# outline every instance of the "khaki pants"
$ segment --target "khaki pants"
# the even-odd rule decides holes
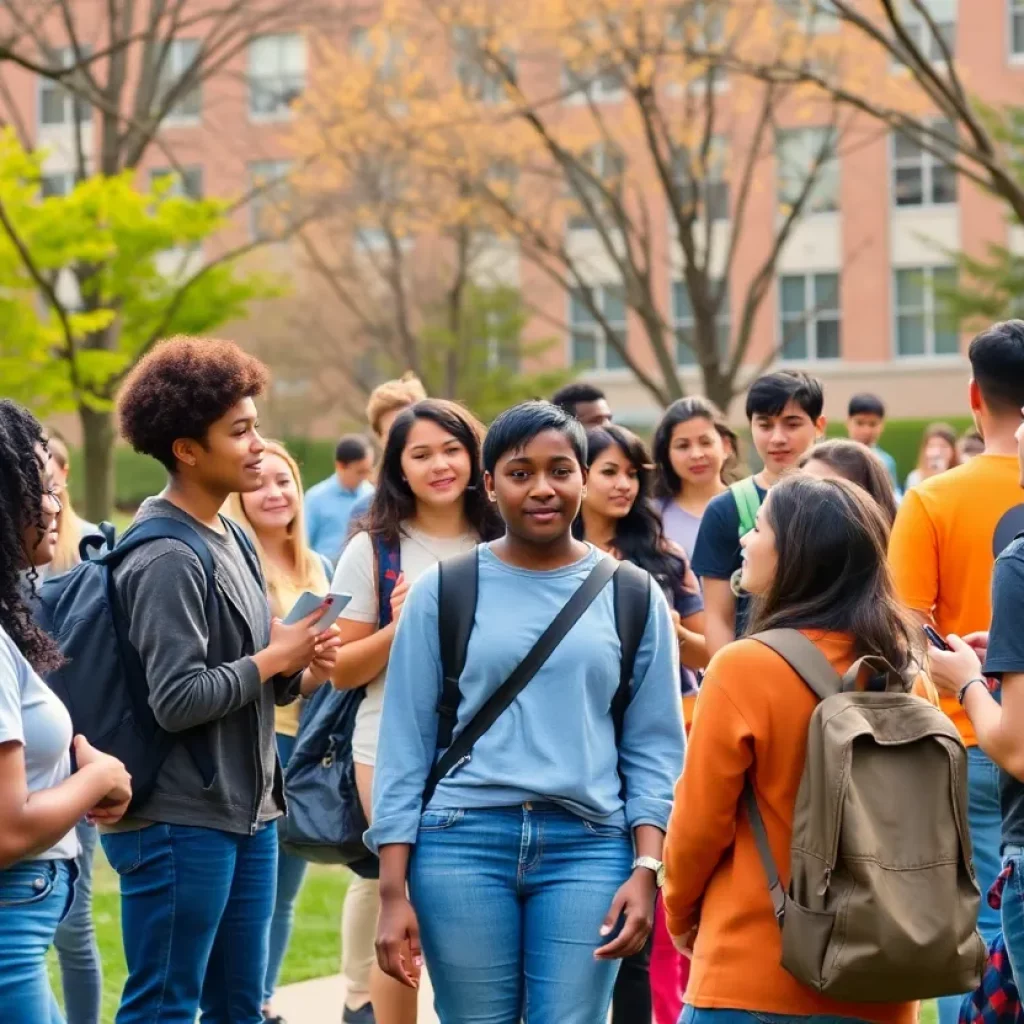
[[[376,959],[374,946],[379,912],[379,880],[354,876],[347,892],[343,907],[341,923],[342,950],[341,969],[346,985],[346,1003],[350,1009],[358,1009],[370,1000],[369,974]]]

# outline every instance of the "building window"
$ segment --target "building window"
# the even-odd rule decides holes
[[[291,164],[287,161],[261,161],[248,164],[249,184],[253,194],[250,200],[250,232],[253,239],[259,241],[270,241],[282,238],[289,220],[291,192],[288,176]]]
[[[570,164],[566,171],[567,178],[566,187],[571,206],[568,221],[569,230],[582,230],[596,228],[591,209],[603,220],[608,220],[609,192],[616,197],[621,194],[626,165],[622,152],[613,144],[599,143],[587,150],[579,158],[580,168]]]
[[[376,78],[382,81],[388,81],[394,78],[397,72],[400,58],[404,52],[404,38],[398,33],[388,33],[386,40],[382,45],[379,28],[373,30],[364,26],[357,26],[349,33],[349,51],[362,62],[373,66]]]
[[[699,362],[695,342],[695,318],[687,287],[684,281],[674,281],[672,285],[672,304],[673,324],[676,341],[676,359],[679,366],[697,366]],[[731,326],[729,293],[727,286],[716,319],[715,327],[716,339],[716,349],[719,361],[724,361],[729,355]],[[721,286],[721,281],[711,281],[710,286],[716,292]]]
[[[952,204],[957,202],[957,176],[954,169],[936,155],[926,150],[914,140],[902,134],[894,133],[892,147],[892,188],[894,205],[901,207]],[[933,121],[929,126],[942,136],[952,139],[956,133],[954,125],[948,121]],[[950,161],[955,155],[951,145],[948,150]],[[940,143],[936,143],[937,148],[947,149]]]
[[[828,360],[841,358],[841,334],[840,281],[838,273],[781,276],[780,282],[781,338],[781,359],[786,360]]]
[[[677,150],[673,160],[673,177],[680,194],[680,201],[686,209],[697,204],[699,216],[713,221],[730,219],[729,183],[726,177],[727,155],[727,145],[724,137],[716,136],[711,141],[705,167],[701,167],[701,154],[684,148]],[[690,173],[697,170],[697,180],[691,180]]]
[[[895,271],[895,322],[897,355],[901,357],[957,355],[960,349],[957,325],[954,319],[949,315],[939,292],[956,284],[957,274],[955,267],[899,269]]]
[[[306,81],[306,41],[298,34],[264,36],[250,41],[248,76],[249,82],[250,114],[260,118],[280,118],[289,116],[292,103],[303,93]]]
[[[944,42],[951,56],[956,56],[956,34],[957,4],[956,0],[924,0],[923,5],[936,26],[938,39],[914,2],[905,2],[900,7],[901,19],[907,33],[925,58],[932,61],[943,61],[944,57],[939,41],[939,37]],[[896,65],[901,67],[903,62],[896,60]]]
[[[40,194],[42,198],[62,197],[71,193],[75,184],[75,174],[71,171],[59,171],[55,172],[44,172],[40,179]]]
[[[787,212],[798,202],[807,185],[809,178],[814,178],[803,207],[804,214],[833,212],[838,209],[839,191],[839,166],[835,150],[835,132],[831,127],[818,127],[778,131],[776,141],[776,149],[778,165],[778,198],[781,207]]]
[[[610,63],[603,67],[598,60],[589,60],[585,57],[572,65],[567,61],[563,66],[563,87],[567,95],[567,101],[575,103],[616,101],[624,97],[624,85],[619,68]],[[584,54],[591,39],[598,49],[611,50],[617,49],[608,38],[609,29],[595,20],[588,20],[578,24],[575,35],[584,43]]]
[[[173,178],[168,195],[175,197],[187,198],[193,200],[200,200],[203,196],[203,170],[201,166],[183,167],[180,171],[170,168],[156,168],[150,171],[151,186],[155,186],[159,182],[168,178]]]
[[[198,78],[194,70],[200,51],[200,43],[198,39],[178,39],[171,41],[159,73],[154,96],[154,111],[159,112],[172,91],[176,89],[184,76],[191,72],[194,79]],[[188,121],[194,121],[200,117],[202,97],[200,85],[197,80],[195,85],[184,93],[178,94],[165,115],[170,119]]]
[[[586,295],[581,289],[572,289],[570,299],[571,362],[574,369],[623,369],[627,364],[616,347],[608,343],[603,327],[592,314],[586,300]],[[625,346],[627,335],[626,309],[624,288],[618,285],[605,285],[586,290],[616,336]]]
[[[479,29],[466,26],[456,26],[453,32],[454,64],[455,75],[469,99],[487,104],[500,103],[505,97],[505,79],[503,73],[488,66],[482,33]],[[500,54],[502,63],[507,63],[514,77],[515,73],[514,55],[504,50]]]
[[[1024,0],[1008,0],[1010,23],[1009,30],[1010,36],[1011,54],[1016,57],[1024,57]]]
[[[808,35],[830,34],[838,31],[840,27],[840,18],[829,0],[776,0],[778,10],[783,17],[795,22],[801,33]]]
[[[91,120],[91,105],[85,100],[76,96],[58,83],[43,77],[40,81],[39,96],[39,122],[44,126],[84,124]],[[67,48],[60,51],[58,55],[59,66],[67,68],[74,66],[75,58],[73,49]],[[84,47],[82,52],[89,52]]]

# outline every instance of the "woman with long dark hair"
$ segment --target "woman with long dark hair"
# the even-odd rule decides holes
[[[692,559],[698,531],[705,510],[712,499],[726,490],[733,479],[739,456],[739,439],[716,406],[703,396],[692,396],[675,402],[667,409],[656,430],[653,443],[653,453],[657,479],[657,489],[666,536],[685,551],[688,558]]]
[[[28,411],[6,399],[0,402],[0,1000],[4,1021],[13,1024],[56,1024],[63,1020],[50,991],[45,959],[58,925],[72,903],[79,845],[74,828],[84,816],[109,825],[120,820],[131,796],[130,777],[119,761],[92,748],[82,736],[73,737],[69,713],[37,674],[59,667],[62,658],[54,642],[33,623],[24,589],[27,583],[31,598],[40,570],[52,560],[58,539],[57,518],[62,508],[42,427]],[[69,751],[73,743],[78,770],[72,775]]]
[[[409,588],[423,573],[442,560],[468,550],[500,534],[500,523],[484,493],[481,452],[484,427],[462,407],[448,401],[424,400],[399,414],[388,435],[372,505],[342,554],[330,590],[353,594],[339,621],[342,644],[334,676],[335,687],[344,688],[366,686],[366,695],[359,707],[352,741],[357,785],[367,818],[372,821],[371,795],[386,671],[393,641]],[[416,1019],[416,995],[375,969],[370,982],[371,1001],[377,1024],[406,1024]],[[381,548],[398,552],[401,570],[391,598],[391,623],[380,629],[378,590]]]
[[[531,401],[506,412],[490,428],[484,450],[486,488],[506,525],[505,536],[478,548],[476,612],[460,678],[456,738],[492,698],[596,570],[603,585],[525,685],[424,801],[438,740],[438,701],[444,688],[439,638],[439,572],[433,569],[411,590],[389,663],[370,843],[380,853],[382,904],[377,946],[380,965],[412,990],[419,984],[421,940],[442,1024],[528,1019],[533,1024],[597,1024],[606,1020],[619,960],[641,950],[650,932],[672,776],[678,773],[684,749],[675,640],[666,600],[645,578],[632,604],[641,638],[629,677],[630,699],[620,719],[615,714],[623,669],[614,593],[609,556],[571,535],[586,485],[586,438],[580,422],[552,404]]]
[[[773,851],[790,850],[797,790],[803,773],[809,723],[818,701],[810,689],[778,653],[747,637],[725,647],[713,659],[704,678],[685,768],[679,782],[666,844],[667,879],[665,901],[669,929],[680,948],[693,952],[686,1024],[713,1024],[727,1015],[730,1024],[763,1020],[851,1020],[901,1024],[916,1022],[917,1004],[839,1003],[800,983],[782,967],[781,938],[753,832],[739,796],[748,780],[756,791]],[[917,629],[896,598],[887,563],[888,521],[876,502],[860,488],[844,480],[818,480],[799,473],[777,483],[758,512],[755,529],[743,537],[743,588],[756,597],[750,633],[774,629],[801,630],[842,674],[861,656],[879,656],[900,674],[915,676],[921,654]]]
[[[642,441],[624,428],[612,425],[588,431],[588,485],[575,533],[618,558],[628,560],[647,570],[660,584],[672,609],[680,650],[685,708],[691,711],[698,681],[691,669],[705,668],[708,659],[704,639],[703,605],[698,582],[690,570],[685,553],[664,536],[662,521],[650,500],[653,474],[650,457]],[[651,942],[642,953],[624,961],[616,984],[613,1002],[613,1024],[648,1023],[653,1015],[657,1024],[677,1024],[686,980],[686,963],[672,947],[659,905]]]

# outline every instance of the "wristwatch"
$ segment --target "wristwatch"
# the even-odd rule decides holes
[[[657,888],[663,887],[665,879],[665,867],[663,862],[652,857],[646,856],[637,856],[634,861],[632,867],[634,870],[638,868],[644,868],[652,871],[655,875]]]

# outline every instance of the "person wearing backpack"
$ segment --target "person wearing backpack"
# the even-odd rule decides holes
[[[452,402],[426,399],[400,413],[389,431],[372,506],[345,549],[335,572],[331,591],[352,593],[352,600],[339,617],[342,644],[333,678],[336,688],[365,687],[365,696],[358,708],[352,742],[355,777],[368,822],[373,820],[371,802],[387,664],[409,586],[438,561],[472,549],[481,540],[490,540],[500,532],[500,522],[483,492],[480,447],[484,429],[466,410]],[[375,970],[369,979],[372,1011],[378,1024],[402,1024],[416,1021],[416,995]],[[382,571],[390,574],[393,587],[387,608],[381,609]],[[359,1006],[346,1005],[345,1024],[363,1024]]]
[[[117,400],[121,433],[135,450],[158,460],[170,474],[166,490],[143,503],[131,528],[109,557],[137,531],[156,528],[167,533],[128,550],[113,570],[116,599],[140,662],[152,712],[160,729],[174,737],[149,793],[117,827],[101,836],[104,852],[120,879],[122,929],[128,976],[117,1016],[117,1024],[156,1024],[192,1020],[201,1007],[204,1018],[236,1024],[260,1024],[277,874],[277,820],[285,810],[275,739],[275,705],[287,703],[329,678],[337,651],[337,639],[316,630],[319,610],[292,626],[272,619],[260,565],[244,533],[219,512],[231,493],[255,491],[262,484],[265,445],[258,431],[255,402],[267,383],[267,368],[230,342],[179,337],[159,344],[130,373]],[[197,551],[212,560],[212,574]]]
[[[955,729],[939,708],[911,692],[923,654],[918,627],[896,599],[886,560],[888,525],[879,507],[863,490],[844,480],[817,480],[801,473],[776,484],[758,513],[755,529],[744,538],[743,587],[756,598],[749,636],[726,647],[712,660],[703,683],[666,841],[666,907],[668,926],[679,947],[693,955],[684,1024],[734,1024],[807,1019],[823,1024],[849,1020],[909,1024],[917,1020],[917,999],[961,991],[977,983],[986,956],[975,926],[979,895],[970,870],[966,815],[966,755]]]
[[[125,811],[131,796],[131,778],[121,762],[94,749],[82,735],[74,736],[68,710],[39,677],[62,662],[56,643],[32,619],[25,589],[33,599],[39,571],[52,561],[58,543],[59,489],[41,425],[27,410],[8,400],[0,400],[0,1006],[5,1024],[61,1024],[63,1018],[52,995],[46,969],[46,953],[74,900],[79,845],[75,826],[84,818],[113,825]],[[72,772],[71,750],[77,767]]]
[[[263,456],[263,474],[260,489],[249,492],[231,494],[226,507],[226,514],[243,529],[253,543],[266,581],[271,613],[278,618],[285,618],[304,592],[325,596],[328,592],[328,580],[333,568],[330,562],[310,546],[306,533],[301,475],[298,465],[282,443],[267,439]],[[269,958],[263,996],[263,1011],[266,1024],[284,1024],[283,1018],[273,1014],[272,1003],[282,962],[286,953],[293,925],[295,905],[305,874],[307,861],[280,848],[278,854],[276,897],[270,931]],[[278,754],[282,769],[286,768],[295,745],[300,723],[300,704],[296,702],[275,708],[275,728]]]
[[[745,632],[749,600],[733,588],[742,564],[740,538],[753,527],[754,518],[769,489],[787,472],[796,468],[800,460],[825,433],[823,384],[804,372],[784,370],[762,376],[752,383],[746,397],[746,414],[755,448],[765,467],[760,473],[734,484],[708,504],[700,524],[693,559],[693,570],[702,582],[705,604],[707,646],[711,655]]]
[[[484,445],[485,489],[506,524],[506,536],[425,573],[406,598],[389,662],[369,843],[381,855],[381,912],[377,945],[381,967],[408,987],[417,987],[424,953],[441,1024],[530,1019],[533,1024],[597,1024],[606,1020],[620,959],[641,951],[650,934],[673,781],[684,753],[677,638],[664,595],[646,573],[572,537],[586,482],[586,436],[579,422],[550,403],[528,402],[503,413],[490,428]]]
[[[692,669],[706,668],[707,656],[703,635],[703,605],[697,581],[689,568],[685,552],[666,538],[659,515],[651,500],[651,458],[642,441],[626,429],[611,424],[587,431],[588,486],[575,532],[578,539],[584,539],[617,558],[630,561],[649,572],[660,585],[671,607],[679,641],[684,709],[696,699],[697,681]],[[612,1024],[650,1024],[653,1013],[656,1024],[678,1024],[688,963],[673,947],[664,927],[663,911],[659,903],[652,937],[643,953],[623,961],[613,996]]]

